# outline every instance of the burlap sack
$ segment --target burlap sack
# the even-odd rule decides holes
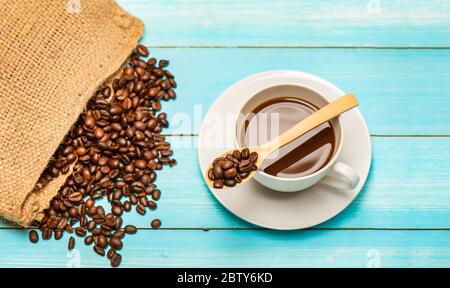
[[[142,22],[126,13],[112,0],[38,0],[34,1],[12,0],[0,0],[0,216],[26,226],[33,220],[42,217],[42,210],[48,206],[50,199],[54,196],[65,179],[59,178],[40,191],[32,192],[33,188],[54,152],[84,108],[87,101],[104,81],[118,70],[136,45],[143,31]]]

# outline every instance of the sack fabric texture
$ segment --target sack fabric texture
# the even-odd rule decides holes
[[[66,179],[66,176],[60,176],[42,189],[34,189],[35,185],[57,148],[82,112],[88,100],[105,81],[119,70],[137,44],[143,32],[143,23],[123,10],[112,0],[42,0],[36,1],[0,0],[0,216],[24,226],[29,226],[33,220],[40,220],[43,216],[43,212]]]

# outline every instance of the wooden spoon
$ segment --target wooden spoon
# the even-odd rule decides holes
[[[313,129],[349,110],[357,106],[359,101],[351,94],[347,94],[330,103],[312,114],[292,127],[282,134],[265,144],[258,146],[248,148],[251,152],[255,152],[258,154],[258,158],[255,164],[258,168],[266,158],[272,153]],[[209,169],[212,168],[212,164],[206,171],[204,177],[207,184],[210,188],[214,188],[214,181],[209,179],[208,174]],[[248,177],[242,180],[242,182],[236,185],[241,185],[243,184],[253,177],[256,171],[252,171]],[[222,154],[222,158],[228,154],[232,154],[234,150],[230,150]],[[230,187],[224,186],[223,188],[232,188]]]

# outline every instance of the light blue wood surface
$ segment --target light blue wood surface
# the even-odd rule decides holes
[[[300,1],[296,0],[284,1],[256,0],[214,0],[210,1],[186,0],[153,1],[141,0],[121,0],[120,3],[131,12],[143,19],[147,25],[144,41],[156,46],[262,46],[337,46],[341,47],[356,46],[405,47],[450,47],[450,2],[443,0],[388,1],[380,0],[352,0]]]
[[[215,200],[204,185],[197,165],[196,136],[170,136],[179,165],[159,173],[157,183],[163,193],[158,209],[142,217],[130,212],[124,220],[141,228],[137,235],[127,236],[125,241],[123,267],[376,267],[450,267],[450,132],[450,3],[446,1],[357,1],[198,1],[194,0],[176,1],[119,0],[123,7],[143,19],[147,27],[142,42],[153,47],[150,52],[157,57],[169,59],[178,83],[178,100],[163,105],[171,119],[170,133],[197,133],[202,117],[216,97],[233,82],[254,73],[274,69],[296,69],[316,74],[357,95],[361,103],[360,107],[368,123],[373,145],[373,159],[371,172],[364,188],[354,202],[338,216],[316,227],[303,231],[284,232],[261,230],[233,216]],[[96,255],[77,238],[76,252],[67,254],[67,234],[62,241],[41,241],[37,246],[28,242],[27,231],[0,220],[0,267],[64,267],[69,266],[94,267],[108,267],[107,261]],[[152,217],[161,217],[164,229],[156,231],[148,229]],[[190,119],[190,124],[181,124],[180,119]]]
[[[165,57],[171,60],[171,69],[177,77],[178,86],[177,93],[180,97],[175,101],[163,105],[170,111],[171,131],[179,133],[196,133],[202,121],[195,121],[205,115],[211,103],[228,87],[237,81],[252,74],[269,70],[280,69],[300,70],[317,75],[330,81],[345,91],[354,93],[360,101],[360,108],[367,120],[370,132],[374,134],[392,135],[399,134],[450,134],[450,50],[413,50],[395,49],[391,50],[375,49],[320,49],[316,48],[300,49],[247,49],[243,48],[205,49],[158,49],[152,49],[153,54],[159,57]]]
[[[447,267],[450,251],[448,244],[450,237],[450,231],[385,231],[377,230],[313,231],[309,230],[288,232],[273,231],[223,230],[206,232],[199,230],[191,231],[145,230],[125,238],[126,245],[121,252],[123,256],[123,267],[365,267],[369,265],[379,267]],[[65,267],[72,264],[81,267],[109,267],[107,260],[95,254],[91,247],[87,247],[77,239],[74,252],[67,253],[67,236],[59,241],[47,241],[38,245],[27,242],[27,231],[7,230],[0,230],[0,252],[0,267],[21,267],[25,266],[54,267]]]
[[[450,138],[396,138],[372,137],[374,159],[371,172],[364,188],[356,199],[343,213],[319,226],[319,228],[341,229],[350,228],[397,228],[449,228],[450,210],[450,154],[446,152],[450,146]],[[197,168],[197,158],[196,137],[168,137],[175,151],[179,166],[158,172],[158,186],[162,191],[162,199],[158,202],[159,208],[143,217],[135,213],[128,213],[124,218],[127,222],[132,223],[141,228],[148,228],[152,217],[158,217],[164,221],[163,228],[249,228],[254,227],[231,214],[218,203],[206,187]],[[0,227],[12,227],[1,222]]]

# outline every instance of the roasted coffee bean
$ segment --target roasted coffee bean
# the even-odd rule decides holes
[[[120,239],[115,237],[111,237],[109,241],[109,246],[110,246],[115,249],[118,250],[122,249],[123,244],[121,240]]]
[[[248,159],[249,155],[250,152],[248,148],[246,148],[242,150],[241,154],[241,158],[245,160],[246,159]]]
[[[92,231],[96,228],[97,224],[93,221],[89,221],[86,226],[86,228],[88,231]]]
[[[114,255],[116,254],[116,250],[114,248],[110,248],[107,253],[107,259],[111,260]]]
[[[236,150],[233,151],[232,154],[228,154],[224,157],[219,157],[214,160],[212,164],[212,168],[208,169],[208,176],[209,180],[213,181],[213,187],[219,189],[223,188],[225,186],[230,187],[234,187],[237,183],[241,183],[243,179],[247,178],[249,176],[249,172],[257,170],[256,163],[259,155],[255,152],[250,152],[248,148],[244,148],[242,151]]]
[[[163,60],[163,59],[159,61],[159,67],[164,68],[168,66],[169,65],[169,61],[167,60]]]
[[[145,160],[137,160],[135,163],[136,168],[144,170],[142,169],[145,169],[147,166],[147,164]]]
[[[217,179],[222,178],[223,176],[223,170],[221,166],[219,165],[217,165],[213,167],[213,174],[216,180]]]
[[[68,246],[68,250],[73,250],[75,246],[75,239],[72,237],[69,238]]]
[[[110,87],[106,87],[102,90],[102,94],[106,97],[108,98],[111,97],[112,93],[112,89]]]
[[[225,171],[224,173],[224,177],[227,178],[233,178],[237,175],[237,171],[236,168],[232,167],[234,168],[231,168]]]
[[[225,179],[224,181],[224,185],[230,187],[232,187],[236,185],[236,181],[233,179]]]
[[[97,224],[101,224],[105,222],[104,216],[97,213],[97,214],[92,217],[93,221]]]
[[[154,230],[155,229],[160,228],[161,224],[161,221],[158,219],[154,219],[153,221],[152,219],[151,226]]]
[[[153,66],[157,63],[157,59],[153,58],[149,58],[147,62],[148,65]]]
[[[123,209],[121,207],[117,206],[113,206],[112,211],[114,214],[114,215],[118,216],[122,215],[123,211]]]
[[[70,194],[68,198],[69,201],[72,202],[80,202],[82,199],[82,194],[79,192],[75,192],[71,194]]]
[[[124,229],[125,233],[130,234],[135,234],[137,232],[137,228],[134,226],[132,225],[128,225],[124,227]]]
[[[95,125],[95,118],[93,116],[87,115],[85,118],[84,122],[85,126],[89,128],[93,128]]]
[[[235,163],[231,161],[224,161],[222,165],[221,166],[222,169],[225,170],[229,169],[233,167],[234,167]]]
[[[239,163],[239,167],[240,169],[248,166],[251,164],[250,160],[243,160]]]
[[[142,204],[138,204],[136,207],[136,212],[141,215],[145,215],[146,213],[145,205],[144,207]]]
[[[136,205],[138,202],[138,197],[137,199],[136,195],[132,194],[129,195],[130,202],[132,205]]]
[[[224,184],[223,180],[221,179],[216,179],[215,181],[214,179],[213,187],[219,189],[223,188]]]
[[[56,230],[54,235],[55,239],[56,240],[60,240],[63,236],[63,232],[60,230]]]
[[[129,110],[132,108],[132,100],[130,98],[126,98],[121,102],[121,106],[123,109],[128,111]]]
[[[97,207],[94,206],[87,209],[87,214],[92,217],[97,214]]]
[[[232,154],[233,157],[238,160],[241,160],[241,152],[238,150],[234,150]]]
[[[87,149],[83,146],[79,146],[76,150],[76,152],[78,155],[79,156],[83,156],[87,153]]]
[[[104,248],[108,245],[108,241],[106,237],[103,235],[99,235],[95,242],[96,245],[100,247]]]
[[[250,172],[254,169],[252,169],[252,165],[251,164],[247,164],[249,165],[243,167],[239,167],[239,171],[245,173]]]
[[[154,210],[157,208],[157,204],[153,201],[148,201],[148,203],[147,207],[149,207],[149,209]]]
[[[102,234],[102,230],[99,228],[97,228],[93,230],[92,233],[93,236],[98,236]]]
[[[62,152],[61,151],[62,155],[67,156],[70,154],[72,154],[74,152],[74,148],[71,146],[65,146]]]
[[[250,162],[254,163],[256,162],[258,158],[258,154],[255,152],[251,152],[248,159],[249,159]]]
[[[135,71],[134,71],[133,67],[128,67],[124,69],[122,74],[127,77],[133,77]]]
[[[237,165],[239,164],[239,161],[230,154],[227,154],[226,157],[227,160],[232,162]]]
[[[159,189],[155,189],[152,193],[152,199],[156,201],[158,201],[160,199],[161,195],[161,191]]]
[[[73,233],[74,230],[72,226],[70,225],[66,225],[65,230],[67,233]]]
[[[147,47],[146,47],[142,45],[138,45],[136,49],[137,53],[140,53],[138,54],[144,57],[147,57],[149,55],[149,51],[148,51]]]
[[[125,234],[124,230],[118,230],[114,232],[112,236],[120,239],[124,238]]]
[[[105,254],[104,248],[102,247],[98,247],[100,246],[95,245],[93,249],[95,253],[96,253],[101,256],[104,256]]]
[[[84,241],[85,245],[91,245],[93,243],[94,239],[92,235],[89,236],[88,235],[85,239],[84,237]]]
[[[243,179],[247,178],[248,177],[250,173],[248,172],[241,172],[243,173],[239,173],[239,176]]]
[[[215,179],[212,167],[211,169],[208,170],[208,178],[213,181]]]
[[[123,209],[127,212],[129,212],[131,209],[131,203],[129,201],[125,201],[123,204]]]
[[[31,230],[29,233],[29,240],[33,243],[37,243],[39,241],[39,237],[38,233],[34,230]]]
[[[175,98],[176,94],[173,90],[177,85],[172,74],[164,68],[170,63],[166,60],[157,61],[154,57],[146,60],[139,58],[149,56],[148,49],[141,45],[135,49],[126,63],[126,67],[119,76],[113,79],[111,87],[106,86],[99,88],[87,105],[86,110],[80,117],[53,156],[47,168],[42,174],[36,186],[42,189],[51,181],[62,174],[69,174],[63,186],[51,201],[39,226],[43,239],[50,239],[54,233],[56,239],[61,239],[64,231],[83,237],[87,245],[95,243],[94,251],[101,255],[105,255],[105,249],[109,243],[118,248],[123,245],[121,241],[125,233],[132,234],[136,232],[136,227],[128,225],[122,230],[123,221],[120,215],[131,210],[132,205],[137,205],[136,209],[140,214],[145,215],[147,207],[153,211],[158,206],[153,200],[159,200],[161,192],[154,183],[157,177],[156,171],[161,170],[164,164],[172,166],[176,164],[170,145],[160,133],[169,125],[167,114],[161,111],[161,101]],[[106,198],[112,206],[107,214],[102,206],[95,207],[95,199]],[[116,253],[116,249],[110,248],[108,257],[116,266],[120,264],[121,256]],[[39,238],[36,231],[29,233],[30,242],[36,243]],[[69,249],[73,249],[75,242],[73,236],[69,241]],[[130,199],[122,202],[122,197]],[[229,169],[223,169],[222,174]],[[86,236],[88,230],[91,234]]]
[[[112,256],[111,261],[111,263],[110,261],[112,267],[118,267],[120,265],[122,258],[120,254],[116,253]]]
[[[86,229],[82,227],[77,227],[75,230],[75,234],[80,237],[84,237],[86,234]]]
[[[52,234],[52,230],[51,230],[47,228],[48,229],[44,229],[42,232],[42,239],[45,240],[49,240],[51,238]]]
[[[148,200],[146,196],[145,195],[139,198],[139,203],[143,205],[143,206],[147,206],[148,204]],[[141,193],[143,193],[142,191]]]

